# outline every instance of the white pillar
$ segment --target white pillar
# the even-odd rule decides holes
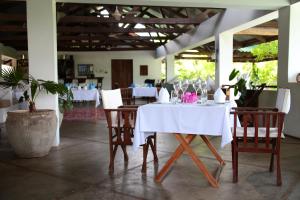
[[[216,87],[219,87],[224,84],[229,84],[229,75],[233,68],[233,34],[228,32],[224,33],[222,33],[217,36],[216,36],[215,40],[216,56],[216,62],[215,77]]]
[[[299,65],[300,39],[300,28],[299,24],[300,14],[300,2],[279,10],[279,21],[278,19],[279,27],[279,42],[278,63],[279,67],[278,72],[279,76],[278,83],[279,86],[284,86],[284,83],[292,82],[296,82],[296,76],[300,71]]]
[[[56,1],[50,0],[27,0],[27,24],[28,46],[29,72],[33,77],[46,80],[57,81],[57,50],[56,27]],[[57,95],[41,94],[36,101],[36,107],[43,109],[51,109],[55,110],[58,117],[58,99]],[[54,143],[54,147],[59,145],[59,126],[58,124],[56,138]]]
[[[168,81],[172,80],[175,76],[175,72],[174,59],[175,61],[174,55],[167,55],[166,58],[166,80]]]
[[[279,30],[278,42],[279,40],[278,49],[278,87],[289,88],[291,91],[291,108],[285,119],[284,133],[295,137],[300,138],[300,126],[299,128],[300,114],[299,112],[300,108],[300,104],[298,103],[300,98],[299,89],[299,85],[295,83],[296,79],[295,77],[297,73],[300,73],[299,61],[300,43],[300,29],[299,25],[300,13],[300,3],[297,3],[290,6],[280,9],[279,10],[278,26]]]

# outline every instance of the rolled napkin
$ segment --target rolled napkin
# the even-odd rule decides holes
[[[221,88],[218,88],[214,94],[214,99],[215,103],[225,103],[226,97],[226,96],[222,90]]]
[[[162,88],[161,88],[159,92],[158,102],[163,103],[169,103],[169,100],[170,96],[167,90],[168,89]]]

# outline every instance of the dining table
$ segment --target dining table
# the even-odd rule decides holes
[[[132,89],[132,96],[135,97],[153,97],[158,98],[158,94],[157,89],[156,87],[135,87],[133,88]]]
[[[89,89],[82,89],[72,88],[71,90],[73,94],[73,101],[95,101],[95,107],[98,107],[100,104],[100,97],[99,92],[96,88],[88,90]]]
[[[154,133],[163,134],[172,134],[178,140],[179,145],[171,156],[155,177],[156,182],[161,182],[163,177],[167,174],[174,162],[186,151],[209,182],[214,187],[218,187],[219,184],[217,180],[218,178],[213,176],[191,147],[190,144],[197,136],[200,136],[219,163],[219,167],[225,165],[225,162],[220,155],[217,150],[211,142],[208,136],[221,136],[221,148],[232,142],[232,135],[231,128],[233,124],[233,119],[230,115],[230,111],[232,107],[236,107],[236,103],[234,101],[219,103],[210,100],[205,103],[201,104],[196,103],[192,104],[182,103],[151,103],[139,107],[137,113],[134,133],[133,146],[135,151],[138,150],[139,146],[145,144],[146,138]]]

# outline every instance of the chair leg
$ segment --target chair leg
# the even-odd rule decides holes
[[[270,162],[269,171],[272,172],[273,172],[274,168],[274,160],[275,146],[275,140],[273,140],[272,143],[272,150]]]
[[[121,147],[123,151],[124,157],[124,161],[127,162],[128,160],[128,155],[126,149],[126,145],[125,144],[121,144]]]
[[[235,164],[236,166],[235,165],[236,171],[236,182],[238,182],[238,153],[237,148],[235,152],[236,154],[236,160]]]
[[[156,134],[157,136],[156,132],[153,137],[153,139],[154,145],[151,145],[152,153],[153,151],[154,162],[157,163],[158,163],[157,148],[157,138]]]
[[[146,173],[147,165],[147,158],[149,145],[148,140],[150,138],[147,138],[147,140],[146,144],[143,145],[143,161],[141,173],[142,171],[142,173]]]
[[[280,159],[280,141],[277,141],[276,144],[275,150],[277,157],[276,155],[277,161],[276,159],[277,163],[277,168],[276,166],[277,170],[277,184],[279,187],[282,183],[281,174]]]
[[[232,160],[233,176],[233,181],[235,184],[238,180],[238,153],[236,148],[234,144],[233,143],[232,141]]]
[[[113,142],[112,135],[112,131],[110,128],[109,133],[109,151],[110,157],[109,168],[109,172],[112,173],[113,173],[114,169],[114,156],[113,149],[114,151]]]

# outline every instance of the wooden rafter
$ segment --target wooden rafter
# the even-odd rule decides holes
[[[253,35],[258,36],[256,35],[261,36],[274,36],[278,35],[278,28],[262,27],[254,27],[247,29],[239,32],[235,34],[240,35]]]

